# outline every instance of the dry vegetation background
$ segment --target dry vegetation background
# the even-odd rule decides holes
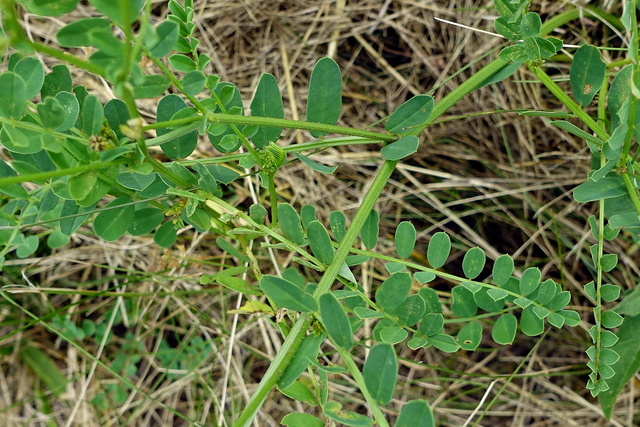
[[[463,426],[494,380],[487,402],[504,386],[504,390],[479,425],[488,426],[633,426],[638,421],[635,386],[622,393],[612,423],[603,421],[597,403],[585,389],[590,305],[583,297],[582,285],[592,278],[587,266],[589,233],[586,221],[594,206],[575,204],[569,192],[586,177],[590,159],[585,145],[535,117],[518,115],[512,109],[553,109],[559,106],[522,70],[506,82],[481,89],[460,102],[424,134],[420,151],[399,165],[377,207],[382,216],[380,251],[393,251],[392,231],[401,219],[411,219],[421,233],[414,257],[420,262],[430,234],[443,230],[451,234],[455,247],[449,266],[455,266],[466,248],[479,245],[491,259],[505,252],[513,255],[518,267],[535,266],[573,292],[572,308],[580,311],[585,321],[579,328],[549,331],[532,353],[540,338],[518,336],[514,345],[499,349],[487,336],[477,352],[449,355],[433,350],[403,351],[397,397],[389,407],[391,417],[402,401],[423,397],[432,402],[440,426]],[[271,319],[241,316],[236,321],[226,311],[237,306],[239,297],[220,288],[199,286],[198,277],[235,263],[217,248],[214,238],[185,229],[174,249],[162,251],[147,238],[125,237],[114,243],[101,242],[84,227],[67,248],[26,260],[15,260],[3,279],[20,305],[40,316],[62,309],[78,325],[86,318],[108,325],[115,337],[105,346],[89,337],[80,346],[112,368],[119,354],[139,355],[128,378],[136,387],[123,387],[118,397],[108,392],[121,381],[92,358],[37,323],[2,342],[0,361],[0,425],[44,425],[188,425],[174,410],[206,425],[221,423],[220,412],[239,413],[282,341]],[[496,56],[502,40],[435,21],[437,17],[492,31],[491,0],[258,0],[196,1],[196,18],[202,51],[213,57],[210,72],[238,85],[248,106],[261,72],[273,73],[282,87],[287,118],[303,118],[309,73],[317,59],[328,54],[338,62],[344,75],[344,110],[339,124],[361,128],[377,123],[413,94],[428,93],[439,99]],[[334,176],[321,175],[294,161],[277,175],[280,198],[298,206],[312,203],[324,219],[335,208],[352,216],[380,159],[377,146],[351,146],[316,154],[314,160],[339,167]],[[48,398],[16,350],[26,341],[43,350],[71,382],[60,399]],[[582,19],[557,34],[567,43],[581,43],[586,37],[598,45],[616,44],[615,36],[596,20]],[[635,286],[638,270],[634,248],[620,239],[607,248],[621,257],[620,268],[608,279],[626,289]],[[167,368],[159,356],[165,343],[183,359],[196,338],[204,342],[203,356],[194,369]],[[259,417],[258,426],[278,425],[282,415],[301,407],[274,391]],[[350,381],[337,375],[332,393],[349,408],[366,412]],[[24,313],[3,302],[0,309],[0,336],[31,321]],[[33,37],[52,41],[60,20],[23,17]],[[376,285],[385,273],[384,266],[371,262],[358,271],[366,290]],[[240,181],[228,192],[234,203],[247,206],[251,203],[250,181]],[[579,1],[536,1],[533,7],[550,16]],[[101,83],[79,73],[76,78],[105,100],[112,96]],[[282,145],[310,139],[307,133],[285,133]],[[606,12],[620,14],[620,1],[597,1]],[[195,158],[215,155],[211,146],[203,142]],[[154,121],[154,101],[142,105],[148,121]],[[72,16],[85,17],[95,13],[84,4]],[[558,78],[568,73],[568,64],[554,64]],[[153,8],[160,18],[167,13],[164,0]],[[286,268],[292,260],[278,253],[280,268]],[[119,310],[123,320],[111,322],[111,310]],[[443,296],[450,287],[445,283],[434,283]],[[506,378],[524,363],[515,378]],[[88,291],[64,294],[61,290]],[[329,353],[326,362],[338,361]]]

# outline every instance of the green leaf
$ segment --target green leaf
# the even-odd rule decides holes
[[[72,80],[70,72],[67,66],[63,65],[56,65],[52,67],[52,71],[45,76],[43,86],[41,90],[41,98],[43,99],[49,96],[53,97],[60,92],[64,91],[68,92],[72,92]]]
[[[615,328],[619,326],[623,323],[623,318],[617,313],[613,311],[604,311],[601,316],[602,327],[610,329]]]
[[[468,351],[473,351],[477,348],[480,343],[482,339],[482,334],[483,330],[482,326],[479,322],[473,321],[466,324],[458,333],[456,339],[461,348]]]
[[[144,75],[141,83],[135,85],[133,93],[135,99],[154,98],[163,94],[168,89],[170,82],[166,76],[162,75]]]
[[[280,203],[277,207],[280,227],[285,236],[298,245],[302,244],[304,240],[304,233],[300,221],[300,217],[294,208],[290,204],[284,203]]]
[[[19,350],[20,357],[29,367],[35,375],[55,396],[59,396],[66,391],[68,381],[48,355],[32,345],[27,344]]]
[[[525,335],[532,336],[537,336],[541,334],[544,330],[544,321],[535,313],[534,308],[536,306],[527,306],[522,312],[520,320],[520,327],[522,331]]]
[[[436,277],[435,273],[428,271],[421,271],[414,273],[414,278],[421,284],[429,283],[429,282],[433,281]]]
[[[390,314],[397,316],[400,323],[406,327],[412,327],[424,316],[426,309],[426,304],[423,298],[419,295],[410,295],[404,302],[394,309],[389,311]]]
[[[462,285],[458,285],[453,288],[452,293],[452,299],[451,310],[459,317],[465,318],[474,316],[477,312],[477,307],[472,292]]]
[[[526,53],[529,60],[534,61],[548,58],[552,56],[557,52],[556,45],[549,39],[541,37],[536,36],[534,37],[528,37],[524,39],[523,48]]]
[[[539,269],[535,267],[531,267],[524,271],[520,280],[519,288],[521,295],[527,296],[534,292],[538,287],[540,285],[541,273]]]
[[[376,244],[378,239],[379,231],[379,219],[380,221],[379,213],[375,210],[371,210],[371,211],[364,224],[360,232],[360,235],[363,243],[367,249],[372,249]]]
[[[510,23],[504,18],[500,17],[494,21],[494,26],[497,32],[504,37],[512,41],[518,41],[522,39],[522,36],[520,26]]]
[[[92,33],[102,31],[111,31],[111,24],[107,19],[101,18],[82,18],[69,23],[59,29],[56,35],[58,43],[61,47],[74,47],[91,46],[93,42],[92,37]]]
[[[39,94],[44,82],[44,68],[42,64],[38,59],[31,57],[25,57],[18,61],[13,69],[13,72],[22,78],[25,84],[25,93],[26,99],[31,99]]]
[[[341,424],[348,425],[346,426],[363,427],[370,426],[374,424],[372,420],[365,416],[356,412],[343,410],[340,403],[333,401],[328,401],[323,407],[323,412],[325,416]]]
[[[101,130],[104,123],[104,113],[102,105],[97,97],[93,95],[89,95],[83,100],[81,116],[82,130],[88,135],[97,135]]]
[[[112,99],[105,104],[104,109],[104,114],[110,128],[115,133],[118,138],[123,138],[124,136],[120,129],[120,125],[125,125],[130,118],[126,105],[124,102],[118,99]]]
[[[584,107],[590,103],[600,88],[604,79],[606,71],[606,64],[602,60],[599,51],[596,47],[589,45],[584,45],[576,51],[570,69],[570,81],[573,94],[576,101]]]
[[[189,71],[182,79],[183,90],[185,94],[193,96],[197,95],[204,90],[206,81],[206,76],[199,70]]]
[[[251,116],[258,117],[264,117],[284,119],[284,108],[281,93],[275,77],[271,74],[264,73],[261,77],[250,105],[251,111]],[[255,146],[259,148],[264,148],[271,142],[277,141],[282,131],[282,127],[259,126],[257,131],[251,139]]]
[[[300,214],[303,227],[307,229],[309,225],[312,221],[317,220],[315,207],[312,205],[305,205],[303,206],[302,206]]]
[[[353,346],[352,329],[348,317],[338,299],[331,293],[327,293],[320,296],[319,300],[320,312],[320,316],[323,324],[333,342],[338,346],[346,350],[350,350]]]
[[[393,396],[395,389],[398,372],[398,363],[396,354],[392,345],[383,343],[372,346],[363,368],[363,375],[366,388],[374,400],[381,405],[385,405],[389,403]]]
[[[85,199],[89,195],[96,184],[98,180],[98,173],[95,171],[88,171],[69,178],[68,184],[69,188],[69,193],[74,200],[79,201]]]
[[[279,307],[302,312],[316,311],[318,308],[317,304],[313,296],[302,289],[295,284],[289,281],[276,276],[269,275],[265,275],[261,277],[259,286],[272,301]]]
[[[163,152],[172,159],[184,158],[191,154],[197,142],[197,131],[192,131],[161,145]],[[176,114],[187,107],[186,103],[177,94],[171,94],[164,97],[159,101],[157,109],[157,122],[163,122],[168,121],[174,118]],[[156,130],[158,136],[164,135],[170,132],[172,128],[160,128]]]
[[[314,122],[331,125],[335,125],[340,115],[342,104],[342,83],[340,69],[336,62],[330,58],[326,57],[320,59],[315,65],[310,78],[308,98],[306,112],[306,120],[310,122]],[[310,131],[312,136],[318,138],[327,134],[327,132],[315,131]]]
[[[563,327],[565,323],[565,319],[561,314],[557,313],[550,313],[547,319],[550,324],[559,329]]]
[[[3,99],[0,103],[0,116],[7,118],[19,119],[22,115],[26,107],[26,103],[28,99],[27,92],[27,88],[25,82],[20,76],[13,72],[8,71],[0,74],[0,99]]]
[[[566,291],[562,291],[557,294],[551,301],[546,307],[553,311],[557,311],[561,310],[566,307],[570,300],[571,300],[571,296],[570,292]]]
[[[181,54],[172,54],[168,59],[171,66],[173,68],[177,71],[185,72],[185,73],[197,70],[197,65],[194,60],[185,55]]]
[[[497,289],[493,288],[487,290],[487,295],[491,297],[494,301],[498,301],[502,300],[508,296],[508,292],[502,289]]]
[[[503,309],[504,305],[504,301],[502,298],[494,299],[489,293],[489,289],[483,287],[483,288],[479,290],[473,294],[474,300],[477,306],[482,309],[490,313],[492,312],[496,313]]]
[[[159,226],[164,218],[164,213],[159,209],[151,207],[145,207],[147,208],[142,208],[135,211],[133,219],[127,230],[132,236],[140,236],[149,233]]]
[[[606,141],[602,141],[596,137],[585,131],[579,128],[575,125],[566,121],[559,120],[548,122],[551,124],[577,136],[584,139],[588,142],[598,145],[602,144]]]
[[[545,305],[551,302],[556,295],[558,291],[558,287],[554,281],[550,279],[548,279],[539,286],[537,294],[535,296],[535,301],[540,304]]]
[[[386,160],[395,161],[400,160],[416,152],[419,145],[419,140],[417,136],[411,135],[407,135],[392,143],[385,146],[381,149],[381,154]]]
[[[311,250],[321,263],[328,265],[333,261],[335,251],[332,245],[330,237],[325,227],[318,221],[314,219],[307,227],[307,233]]]
[[[514,266],[514,262],[511,256],[503,254],[495,260],[492,272],[493,276],[493,281],[499,286],[504,286],[511,276],[513,272]]]
[[[437,334],[428,338],[430,344],[442,351],[448,353],[454,353],[459,350],[460,347],[452,336],[445,334]]]
[[[413,400],[404,404],[395,423],[395,427],[435,427],[435,423],[433,413],[427,401],[423,400]]]
[[[338,211],[332,211],[330,214],[329,220],[332,233],[336,241],[341,242],[343,238],[346,233],[346,216],[342,212]]]
[[[334,166],[330,167],[319,163],[314,161],[308,157],[299,153],[293,153],[295,157],[311,168],[313,170],[322,173],[329,174],[333,174],[337,170],[338,166]]]
[[[317,406],[318,402],[317,398],[307,385],[297,381],[292,383],[292,384],[285,388],[280,387],[280,391],[286,396],[290,398],[306,404],[312,406]]]
[[[640,368],[640,334],[637,333],[640,328],[640,316],[627,316],[617,333],[619,341],[610,348],[618,353],[620,357],[618,361],[610,367],[616,372],[613,377],[608,380],[609,390],[599,393],[599,399],[603,412],[607,419],[610,418],[618,396]]]
[[[472,280],[479,276],[483,269],[486,261],[486,256],[483,250],[479,247],[475,247],[468,250],[465,254],[462,265],[464,274],[468,278]]]
[[[420,322],[419,331],[423,334],[429,337],[434,336],[443,332],[444,322],[444,318],[442,314],[438,313],[427,313]]]
[[[513,18],[519,10],[519,6],[518,1],[508,0],[494,0],[494,6],[502,18],[509,20]],[[524,3],[521,0],[520,3]]]
[[[154,242],[160,246],[160,247],[167,248],[171,246],[175,243],[177,236],[177,232],[174,225],[171,221],[167,221],[158,228],[154,234]]]
[[[385,317],[384,313],[365,307],[356,306],[353,310],[356,315],[361,319],[376,319]]]
[[[431,267],[436,269],[442,267],[445,263],[449,255],[451,248],[451,242],[449,236],[443,232],[439,232],[434,234],[429,242],[427,252],[427,258]]]
[[[38,236],[29,236],[25,238],[23,234],[19,234],[17,241],[16,253],[19,258],[25,258],[33,254],[37,249],[39,245],[39,240]]]
[[[617,265],[618,262],[618,258],[616,254],[604,254],[600,259],[600,267],[601,267],[603,271],[608,272],[612,271]]]
[[[75,95],[72,92],[64,91],[56,93],[55,98],[61,105],[64,111],[64,119],[62,122],[55,130],[60,131],[66,131],[70,129],[75,125],[80,113],[80,108],[79,103]]]
[[[401,272],[393,275],[386,279],[379,288],[375,291],[375,299],[379,306],[385,310],[392,310],[402,304],[406,300],[411,288],[412,281],[409,273]]]
[[[283,417],[280,424],[290,427],[298,427],[302,426],[309,427],[324,427],[325,425],[324,421],[312,415],[304,413],[296,412],[292,412]]]
[[[282,389],[290,386],[305,370],[311,361],[316,360],[321,345],[325,338],[324,334],[310,334],[305,337],[285,371],[278,381],[278,387]]]
[[[147,46],[152,56],[159,58],[166,56],[174,49],[179,37],[179,28],[177,24],[169,20],[165,20],[155,28],[156,37],[155,37],[147,42]]]
[[[55,129],[63,124],[65,120],[65,111],[59,101],[56,98],[48,97],[37,105],[37,111],[43,126],[49,129]]]
[[[521,33],[523,38],[528,37],[538,36],[540,34],[541,28],[542,23],[539,15],[533,12],[530,12],[523,16],[520,26]]]
[[[120,238],[126,231],[134,217],[135,208],[131,203],[131,199],[127,197],[119,197],[108,203],[103,209],[95,218],[93,224],[94,232],[101,238],[106,241],[114,241]]]
[[[433,97],[426,95],[416,95],[399,106],[389,117],[385,126],[386,131],[397,133],[402,133],[402,131],[418,126],[425,122],[431,113],[434,104]],[[401,157],[405,157],[408,153]]]
[[[394,240],[396,251],[399,257],[405,259],[410,257],[415,246],[416,240],[416,230],[412,223],[408,221],[403,221],[397,226]]]
[[[512,344],[515,337],[516,332],[517,328],[517,319],[513,314],[509,313],[505,313],[500,316],[497,320],[492,329],[491,335],[493,340],[497,343],[503,345],[508,345]]]
[[[140,191],[145,189],[155,181],[157,174],[150,174],[146,175],[129,171],[124,171],[117,176],[117,182],[127,188],[134,190]]]
[[[36,15],[47,16],[58,16],[66,14],[74,10],[77,6],[79,0],[25,0],[21,3],[26,7],[28,11]]]
[[[615,285],[606,284],[601,287],[601,295],[603,299],[607,302],[611,302],[616,300],[618,299],[620,295],[621,289],[620,287]]]
[[[399,343],[405,340],[408,336],[408,332],[404,328],[396,326],[384,327],[380,332],[380,337],[382,342],[387,344],[394,345]]]
[[[425,301],[425,313],[442,313],[442,305],[436,292],[436,291],[430,288],[421,288],[418,293]]]
[[[145,0],[130,0],[128,9],[120,7],[120,3],[112,0],[89,0],[96,8],[99,11],[107,16],[117,24],[121,26],[126,26],[136,21],[140,15],[140,11]]]

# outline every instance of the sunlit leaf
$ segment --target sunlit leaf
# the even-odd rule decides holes
[[[281,119],[284,118],[284,108],[281,93],[276,80],[272,74],[264,73],[261,77],[257,87],[255,91],[253,99],[250,105],[251,111],[251,116],[258,117],[265,117]],[[259,126],[257,131],[251,139],[254,144],[259,148],[264,148],[271,142],[276,142],[282,131],[281,127]]]
[[[482,325],[478,322],[474,321],[466,324],[458,333],[456,339],[461,348],[469,351],[473,351],[477,348],[480,343],[482,339],[482,334],[483,330]]]
[[[414,127],[420,125],[426,121],[432,110],[434,104],[433,97],[426,95],[416,95],[398,107],[389,117],[385,126],[386,131],[396,133],[400,133],[408,128]]]
[[[328,265],[333,261],[335,251],[331,243],[331,239],[325,227],[318,221],[314,220],[309,223],[307,227],[307,233],[311,250],[321,263]]]
[[[285,236],[298,245],[302,244],[304,240],[304,233],[300,221],[300,217],[294,208],[290,204],[284,203],[280,203],[277,207],[280,227]]]
[[[401,272],[393,275],[386,279],[376,291],[375,295],[376,301],[382,309],[391,310],[402,304],[406,299],[410,291],[412,282],[411,277],[408,273]]]
[[[479,247],[475,247],[468,250],[465,254],[462,265],[465,276],[470,279],[474,279],[479,276],[483,269],[486,261],[486,256],[483,250]]]
[[[378,240],[379,232],[379,223],[380,219],[379,214],[374,208],[370,213],[365,222],[360,232],[360,236],[364,245],[368,249],[372,249],[376,244]]]

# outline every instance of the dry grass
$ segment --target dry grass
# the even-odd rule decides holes
[[[455,269],[466,247],[480,246],[491,259],[505,252],[513,255],[518,267],[534,265],[574,294],[572,306],[587,320],[577,329],[552,330],[541,340],[519,336],[513,346],[499,348],[487,337],[480,351],[450,355],[431,350],[403,351],[397,398],[388,408],[392,416],[402,402],[421,397],[431,401],[441,426],[463,426],[486,393],[487,403],[505,388],[479,425],[487,426],[632,426],[637,424],[637,393],[633,385],[622,394],[612,422],[605,422],[596,402],[584,388],[589,305],[581,288],[592,277],[586,267],[589,235],[586,220],[594,207],[574,203],[569,192],[586,177],[590,156],[584,144],[536,118],[515,114],[512,109],[553,109],[558,107],[539,85],[525,83],[531,76],[521,70],[510,81],[479,90],[456,105],[441,122],[427,130],[421,150],[398,167],[378,205],[383,221],[379,250],[392,252],[391,235],[400,219],[410,218],[421,231],[415,258],[421,258],[429,235],[441,229],[450,233],[457,246],[449,265]],[[226,311],[243,303],[237,295],[198,284],[198,277],[235,263],[218,250],[212,237],[185,229],[176,248],[162,252],[146,238],[124,238],[114,243],[103,243],[85,231],[75,236],[70,247],[36,259],[20,260],[2,280],[21,309],[2,303],[0,337],[19,331],[3,341],[0,376],[0,406],[4,425],[160,425],[190,425],[178,413],[205,426],[221,423],[220,413],[238,414],[280,346],[280,332],[270,319],[226,315]],[[329,54],[338,62],[344,75],[345,107],[340,124],[361,128],[380,120],[414,93],[431,93],[439,100],[494,56],[501,40],[436,22],[435,16],[491,31],[490,0],[428,1],[224,0],[215,2],[197,1],[196,17],[204,51],[212,56],[211,72],[237,84],[247,102],[262,72],[273,73],[283,89],[287,117],[303,117],[307,84],[311,68],[319,57]],[[294,162],[279,175],[279,196],[295,205],[313,204],[323,219],[336,208],[352,216],[379,161],[376,147],[353,146],[327,150],[314,158],[340,167],[334,176],[319,175]],[[66,392],[57,398],[46,393],[16,351],[25,341],[44,351],[70,381]],[[71,344],[43,325],[56,325],[52,317],[32,325],[26,311],[42,318],[59,310],[77,324],[88,318],[111,329],[114,338],[105,345],[97,338]],[[607,249],[621,256],[620,268],[608,279],[626,289],[634,286],[639,272],[633,250],[621,239]],[[283,414],[303,408],[274,391],[255,425],[278,425]],[[350,408],[363,411],[363,403],[350,380],[336,375],[332,392]],[[604,44],[599,24],[584,19],[562,35],[570,44],[587,35]],[[383,265],[371,261],[358,272],[365,289],[371,289],[385,273]],[[60,22],[25,17],[34,36],[49,39]],[[250,203],[256,191],[250,179],[235,186],[235,203]],[[139,357],[130,375],[114,367],[119,354],[128,352]],[[290,266],[286,253],[257,253],[264,265]],[[540,1],[540,10],[553,15],[571,1]],[[182,360],[202,354],[190,367],[174,365],[163,354]],[[281,141],[290,145],[308,138],[307,134],[290,132]],[[618,2],[606,0],[601,7],[612,13],[620,12]],[[107,99],[110,95],[99,82],[85,83]],[[189,349],[196,337],[204,342],[201,354]],[[151,119],[155,108],[151,102],[142,106]],[[199,156],[212,155],[212,149],[203,143]],[[157,2],[156,13],[165,14],[164,2]],[[436,282],[437,289],[446,293],[450,285]],[[114,375],[114,370],[127,377],[128,385]],[[78,9],[77,16],[88,16],[89,9]],[[557,74],[566,74],[567,68],[559,65]]]

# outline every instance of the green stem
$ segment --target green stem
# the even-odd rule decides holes
[[[31,48],[32,48],[37,52],[57,59],[65,63],[73,65],[77,68],[82,69],[98,76],[105,77],[104,70],[100,67],[87,61],[85,61],[73,55],[39,43],[30,41],[29,43]]]
[[[541,67],[529,65],[529,68],[540,81],[543,84],[548,88],[557,99],[561,102],[584,123],[592,130],[603,143],[607,141],[610,136],[607,131],[582,109],[582,107],[578,104],[555,83]]]
[[[399,136],[392,134],[386,134],[367,131],[340,126],[323,124],[321,123],[262,117],[225,114],[215,113],[209,113],[207,117],[209,121],[216,123],[222,123],[286,128],[315,131],[319,131],[366,138],[382,141],[391,142],[397,140]]]
[[[376,175],[368,192],[354,217],[352,223],[336,251],[333,262],[327,268],[314,294],[315,299],[329,291],[335,281],[339,271],[343,264],[372,209],[396,166],[397,161],[386,161],[381,167]],[[300,315],[275,358],[240,416],[234,424],[234,427],[249,426],[268,395],[292,359],[301,342],[304,338],[313,318],[311,314],[305,313]]]
[[[365,384],[363,376],[358,367],[351,356],[349,352],[337,346],[335,347],[342,358],[346,366],[362,393],[368,405],[368,408],[372,413],[379,426],[384,427],[388,427],[389,425],[377,402],[373,398],[368,391]]]
[[[124,163],[123,161],[114,161],[110,162],[101,162],[86,164],[80,166],[58,170],[41,172],[36,173],[5,177],[0,178],[0,187],[12,184],[17,184],[25,182],[32,182],[45,181],[49,179],[67,176],[72,176],[84,172],[109,168]]]

